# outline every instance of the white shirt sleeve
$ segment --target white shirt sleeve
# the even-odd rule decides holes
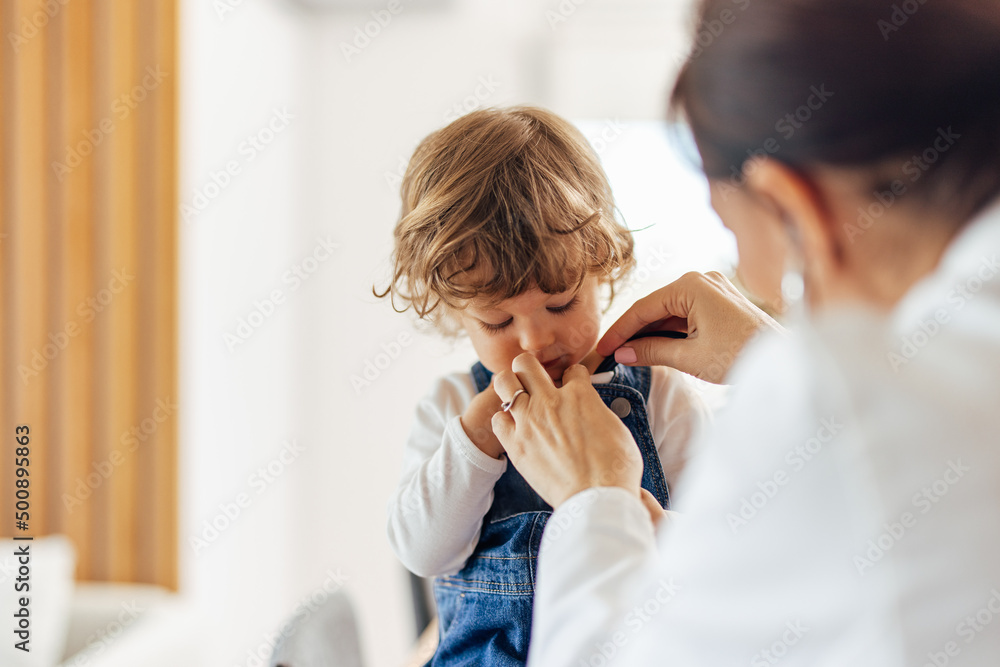
[[[637,597],[639,588],[648,581],[657,557],[653,525],[646,510],[637,497],[619,487],[596,487],[579,493],[566,501],[552,515],[544,532],[540,551],[531,644],[527,664],[550,667],[606,664],[617,650],[605,652],[604,659],[600,659],[601,647],[627,624],[641,621],[641,617],[629,610],[630,601]],[[673,595],[667,589],[662,595]]]
[[[440,379],[428,396],[419,403],[405,451],[400,483],[388,504],[387,532],[391,547],[405,567],[419,576],[428,577],[454,573],[461,569],[478,542],[483,518],[492,503],[494,485],[506,469],[507,461],[491,458],[474,445],[462,428],[460,417],[476,393],[471,376],[463,372]]]

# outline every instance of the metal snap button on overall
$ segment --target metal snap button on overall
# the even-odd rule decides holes
[[[617,397],[611,402],[610,407],[613,412],[618,416],[623,419],[629,415],[631,411],[631,406],[629,400],[623,397]]]

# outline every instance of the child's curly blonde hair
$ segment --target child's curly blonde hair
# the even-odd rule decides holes
[[[544,109],[525,106],[476,110],[426,137],[413,154],[401,184],[402,212],[394,231],[393,274],[389,285],[378,297],[388,296],[399,313],[413,307],[419,317],[435,323],[444,333],[455,333],[441,314],[449,308],[458,309],[469,299],[482,298],[492,305],[536,287],[551,295],[579,287],[588,275],[595,275],[612,290],[635,267],[632,233],[616,219],[611,187],[597,157],[582,134],[567,121]]]

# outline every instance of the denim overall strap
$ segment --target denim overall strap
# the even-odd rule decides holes
[[[481,362],[477,362],[471,369],[471,373],[476,386],[477,393],[481,393],[483,391],[489,386],[493,373],[487,369]]]
[[[651,367],[630,367],[618,364],[615,368],[612,380],[605,384],[593,385],[605,403],[623,422],[629,429],[640,451],[643,461],[643,472],[641,486],[652,493],[662,507],[669,508],[669,493],[656,445],[651,433],[647,408],[651,384],[652,372]]]

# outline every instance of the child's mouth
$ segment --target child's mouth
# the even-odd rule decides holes
[[[555,367],[563,357],[561,356],[546,362],[542,363],[543,368],[549,370]]]

